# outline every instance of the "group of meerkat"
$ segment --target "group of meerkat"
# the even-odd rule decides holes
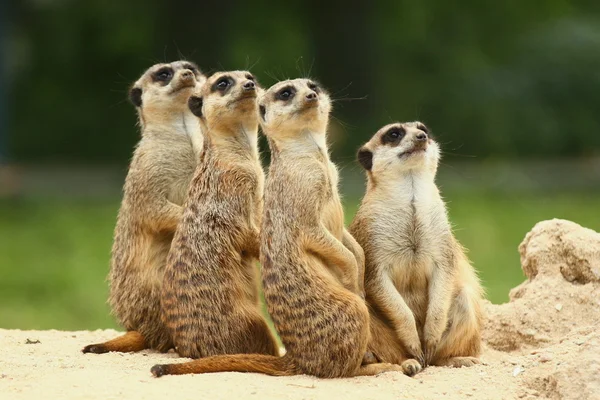
[[[327,91],[311,79],[284,80],[263,91],[250,71],[217,72],[207,77],[192,62],[178,61],[151,66],[132,86],[129,99],[137,107],[142,134],[131,161],[115,231],[110,274],[110,305],[127,333],[109,341],[84,347],[83,353],[128,352],[152,349],[164,352],[174,349],[181,356],[197,359],[179,364],[156,365],[150,370],[155,376],[228,371],[256,372],[274,375],[306,374],[326,378],[372,375],[395,370],[412,376],[428,365],[461,367],[479,363],[482,289],[476,274],[455,237],[435,181],[440,152],[427,127],[420,122],[394,123],[381,128],[358,152],[358,160],[366,172],[368,182],[363,202],[348,230],[344,225],[344,214],[338,190],[338,170],[329,157],[326,137],[331,104]],[[259,306],[259,280],[262,284],[267,309],[286,350],[283,356]],[[270,146],[271,160],[266,181],[257,144],[259,125]]]

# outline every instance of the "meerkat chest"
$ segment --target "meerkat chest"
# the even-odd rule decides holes
[[[424,190],[420,191],[404,191],[393,197],[395,201],[384,201],[376,205],[372,228],[373,236],[373,247],[375,251],[375,258],[381,260],[395,277],[397,282],[427,282],[432,273],[437,261],[444,256],[442,243],[452,234],[446,214],[445,206],[436,191]]]

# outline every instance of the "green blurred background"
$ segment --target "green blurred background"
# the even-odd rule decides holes
[[[354,161],[355,150],[385,123],[418,119],[429,125],[445,151],[438,178],[459,240],[464,244],[485,285],[490,301],[506,302],[509,289],[523,281],[517,246],[537,221],[561,217],[600,231],[600,3],[596,1],[427,1],[329,2],[309,0],[300,3],[255,1],[128,1],[26,0],[0,3],[0,328],[45,329],[88,329],[116,327],[106,304],[108,267],[113,229],[128,161],[139,135],[134,108],[125,100],[128,87],[152,63],[184,58],[197,62],[204,71],[250,68],[265,87],[285,78],[312,76],[328,88],[336,101],[330,132],[332,156],[342,170],[344,200],[350,222],[363,192],[363,174]]]

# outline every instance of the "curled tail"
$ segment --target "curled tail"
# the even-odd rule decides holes
[[[295,369],[286,356],[280,357],[268,355],[254,354],[238,354],[234,355],[221,355],[208,357],[188,362],[175,364],[157,364],[150,369],[155,378],[164,375],[195,374],[204,373],[227,372],[253,372],[276,376],[285,376],[296,375]]]

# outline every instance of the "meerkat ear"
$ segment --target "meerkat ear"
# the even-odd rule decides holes
[[[263,105],[259,105],[259,109],[260,115],[263,121],[267,121],[265,120],[266,114],[266,107]]]
[[[140,88],[134,87],[130,89],[129,94],[129,99],[132,104],[137,107],[141,107],[142,103],[142,89]]]
[[[359,162],[362,166],[365,169],[369,171],[371,170],[373,163],[373,153],[369,150],[363,147],[364,148],[359,149],[357,156],[357,158]]]
[[[188,101],[188,106],[191,112],[196,116],[200,118],[202,118],[202,111],[203,101],[202,97],[195,96],[191,96]]]

